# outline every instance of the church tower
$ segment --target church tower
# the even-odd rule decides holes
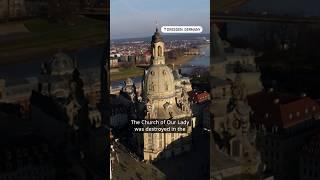
[[[185,89],[175,86],[175,80],[172,69],[165,64],[164,47],[164,43],[157,27],[156,31],[152,37],[151,45],[152,55],[152,63],[146,71],[144,76],[143,85],[143,98],[146,108],[145,120],[158,119],[167,119],[176,120],[184,118],[185,119],[192,119],[192,113],[189,101],[189,97]],[[191,139],[189,135],[192,131],[192,125],[190,125],[186,133],[143,133],[143,155],[145,160],[151,160],[169,157],[175,154],[178,154],[189,149],[191,144]],[[174,141],[177,147],[171,147]],[[184,141],[184,143],[176,143],[176,141]]]

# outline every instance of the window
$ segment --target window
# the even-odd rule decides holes
[[[159,148],[162,148],[162,135],[163,134],[159,133]]]
[[[158,56],[161,57],[162,55],[162,47],[160,46],[158,46]]]
[[[168,73],[164,70],[163,69],[163,74],[166,75]]]
[[[316,109],[315,105],[314,107],[313,105],[312,110],[315,111]]]
[[[307,107],[305,110],[306,115],[307,114],[308,114],[309,111]]]
[[[296,116],[299,117],[300,116],[300,112],[296,112]]]
[[[292,113],[289,114],[289,119],[292,119],[293,117]]]

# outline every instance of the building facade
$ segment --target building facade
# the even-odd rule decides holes
[[[13,18],[17,18],[24,17],[26,13],[25,5],[25,1],[23,0],[9,0],[11,1],[5,0],[1,0],[0,3],[0,19]]]
[[[319,127],[320,108],[317,102],[308,97],[302,96],[302,97],[291,95],[278,93],[271,89],[267,91],[262,91],[248,96],[248,102],[252,109],[251,114],[251,119],[253,126],[257,131],[257,147],[261,153],[261,158],[266,168],[266,173],[273,174],[275,179],[276,180],[298,180],[300,175],[299,174],[299,157],[306,154],[301,152],[306,140],[313,136],[318,131]]]
[[[300,180],[316,180],[320,178],[320,134],[318,131],[318,133],[309,139],[305,144],[302,149],[302,152],[300,156]]]

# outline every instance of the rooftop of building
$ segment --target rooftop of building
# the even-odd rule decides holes
[[[248,95],[248,103],[251,107],[253,111],[253,116],[256,122],[257,123],[261,123],[268,127],[277,126],[283,128],[288,128],[295,125],[310,119],[315,119],[319,118],[320,112],[320,107],[318,102],[304,95],[299,96],[271,91],[264,90],[253,94]]]
[[[142,162],[137,159],[134,154],[133,154],[126,149],[122,144],[118,143],[114,143],[113,146],[114,150],[115,150],[111,156],[111,159],[113,156],[114,160],[113,166],[112,177],[114,179],[129,179],[133,180],[150,179],[156,179],[160,180],[162,179],[166,179],[166,176],[158,169],[153,165],[151,164]]]

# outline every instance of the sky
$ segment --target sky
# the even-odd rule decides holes
[[[146,37],[150,36],[154,33],[157,23],[159,27],[167,25],[188,25],[203,26],[203,33],[210,33],[209,23],[210,13],[210,0],[110,0],[110,29],[111,39]]]
[[[275,14],[284,15],[282,14],[295,15],[316,16],[320,15],[319,7],[320,5],[320,1],[318,0],[250,0],[249,2],[244,5],[240,8],[239,9],[244,12],[261,12],[265,11],[270,13],[271,14]]]

